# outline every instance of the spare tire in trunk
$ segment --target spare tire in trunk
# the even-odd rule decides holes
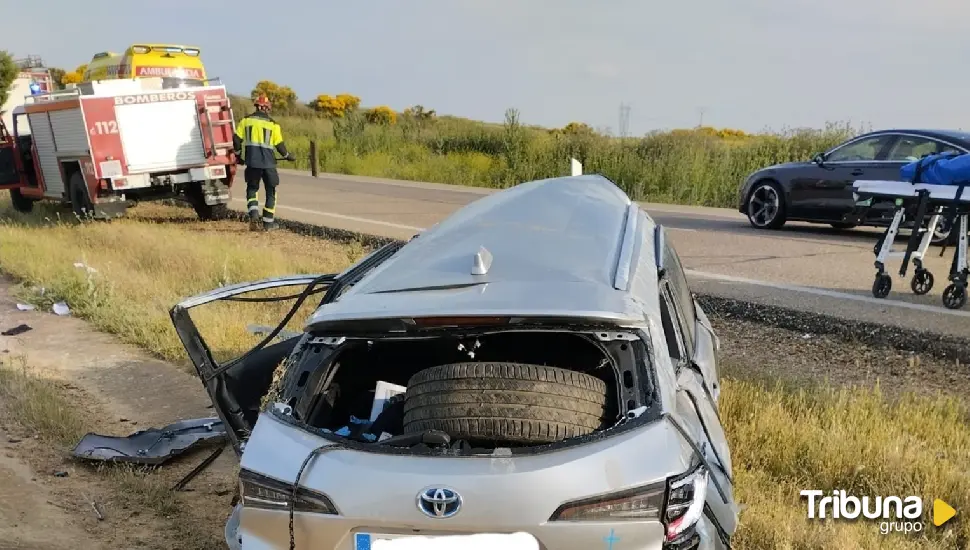
[[[407,387],[404,405],[404,432],[409,433],[438,430],[449,434],[452,438],[473,441],[498,441],[514,443],[548,443],[589,434],[601,428],[608,404],[607,387],[603,381],[593,376],[561,368],[525,364],[492,362],[444,364],[423,370],[410,377]]]

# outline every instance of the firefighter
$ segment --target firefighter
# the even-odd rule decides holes
[[[269,116],[271,105],[266,95],[260,95],[254,101],[254,112],[242,119],[236,128],[234,139],[234,148],[245,167],[244,176],[246,183],[247,207],[251,230],[260,230],[260,221],[264,230],[276,229],[275,215],[276,189],[279,183],[279,177],[276,166],[275,151],[290,162],[296,158],[285,148],[280,125]],[[260,179],[264,184],[266,195],[261,217],[260,218],[258,195]]]

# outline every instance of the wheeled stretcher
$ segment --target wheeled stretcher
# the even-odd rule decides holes
[[[914,263],[915,269],[910,285],[913,292],[919,295],[926,294],[932,289],[934,282],[933,274],[923,266],[923,260],[932,240],[934,232],[943,219],[948,219],[950,227],[957,231],[957,240],[948,278],[950,283],[944,290],[942,299],[944,306],[950,309],[960,309],[967,303],[968,267],[968,217],[970,213],[970,189],[964,191],[965,185],[936,185],[895,181],[859,180],[853,183],[858,204],[869,204],[874,200],[892,200],[895,205],[894,218],[874,249],[876,273],[872,288],[873,296],[884,299],[892,289],[892,277],[886,270],[885,261],[890,258],[902,257],[899,276],[905,278],[909,262]],[[904,251],[893,250],[894,242],[907,211],[913,212],[913,206],[915,210],[912,233]],[[928,215],[930,220],[923,227]]]

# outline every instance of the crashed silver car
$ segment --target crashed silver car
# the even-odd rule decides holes
[[[582,175],[530,182],[481,198],[408,242],[385,245],[340,274],[285,277],[221,288],[178,304],[170,314],[240,458],[239,498],[225,529],[229,547],[250,550],[297,548],[354,550],[424,548],[577,549],[726,549],[738,524],[729,447],[718,414],[720,384],[716,361],[719,344],[707,317],[690,292],[680,260],[661,228],[606,177]],[[300,285],[297,303],[323,294],[303,333],[278,339],[283,323],[252,350],[235,360],[219,363],[192,321],[191,309],[259,290]]]

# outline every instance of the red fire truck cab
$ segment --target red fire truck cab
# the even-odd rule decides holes
[[[36,200],[48,199],[70,204],[75,214],[84,217],[107,218],[122,216],[131,201],[182,197],[191,204],[201,219],[219,219],[228,212],[229,191],[236,169],[233,147],[233,118],[226,89],[221,85],[181,87],[159,77],[87,82],[70,89],[30,96],[13,111],[12,128],[0,128],[0,189],[9,189],[14,208],[28,213]]]

